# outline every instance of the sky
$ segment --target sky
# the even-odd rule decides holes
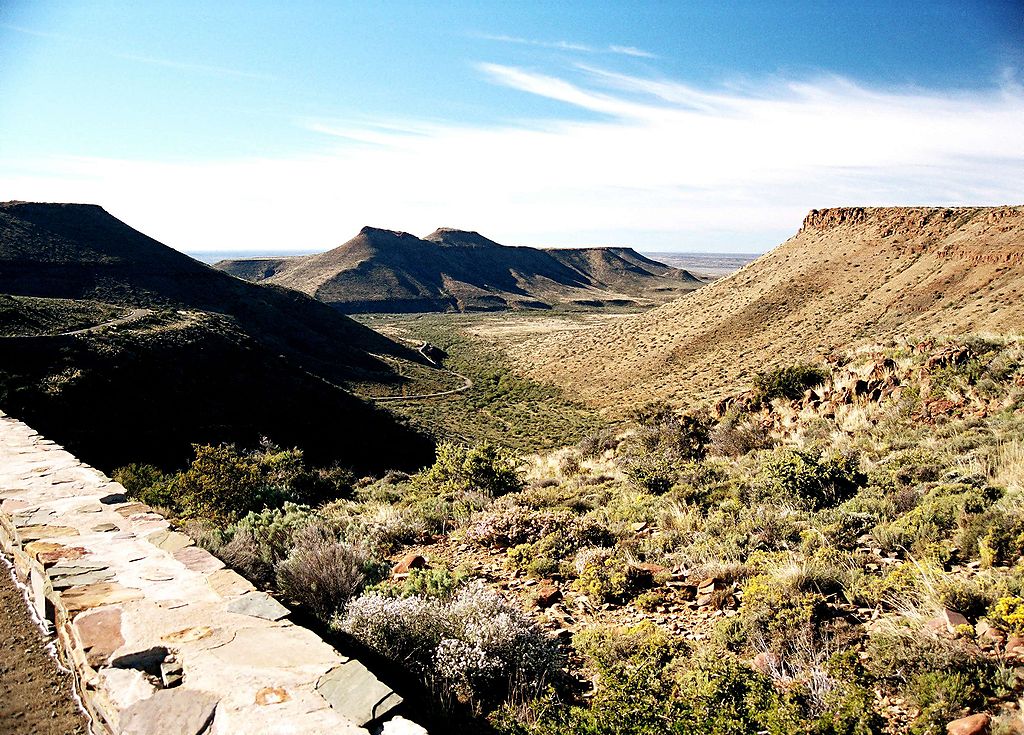
[[[703,2],[554,2],[467,0],[363,2],[73,2],[0,0],[0,199],[94,202],[134,227],[183,252],[324,250],[342,243],[366,225],[426,234],[441,226],[475,230],[503,244],[545,246],[623,245],[646,251],[762,252],[793,235],[810,208],[862,205],[975,205],[1024,203],[1024,3],[1013,1]]]

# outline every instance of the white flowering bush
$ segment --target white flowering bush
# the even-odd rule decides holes
[[[353,600],[336,624],[340,629],[381,655],[417,673],[438,696],[482,708],[508,700],[520,701],[538,694],[563,663],[556,645],[521,611],[478,581],[468,586],[448,602],[420,597],[392,598],[373,593]]]

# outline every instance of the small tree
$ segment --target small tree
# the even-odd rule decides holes
[[[443,440],[438,444],[436,461],[428,470],[420,475],[420,482],[443,494],[458,495],[477,492],[490,497],[496,497],[522,489],[522,480],[515,466],[513,457],[504,449],[487,441],[471,446]]]
[[[175,478],[174,485],[184,516],[207,519],[222,525],[236,521],[251,511],[261,510],[266,504],[267,488],[258,464],[252,457],[241,454],[233,445],[210,446],[206,445],[194,445],[195,458],[187,469]]]

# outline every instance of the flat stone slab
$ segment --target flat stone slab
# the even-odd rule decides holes
[[[251,616],[273,621],[280,620],[291,613],[288,609],[265,592],[250,592],[234,600],[227,605],[227,612]]]
[[[121,714],[121,735],[199,735],[205,731],[213,720],[219,699],[214,694],[178,687],[173,689],[158,690],[151,697],[139,701],[129,707]]]
[[[61,596],[61,601],[65,609],[71,614],[97,607],[140,599],[144,596],[140,590],[123,586],[114,582],[101,582],[71,588],[63,592]]]
[[[125,643],[121,630],[121,609],[117,607],[105,607],[79,614],[72,624],[85,653],[87,663],[95,669],[109,661],[112,654]]]
[[[174,558],[183,564],[188,569],[199,572],[213,572],[224,568],[225,564],[220,560],[204,549],[197,546],[190,546],[173,553]]]
[[[91,571],[78,574],[63,576],[51,580],[51,585],[54,590],[65,590],[76,587],[92,585],[103,582],[109,581],[115,577],[115,573],[109,570],[99,570],[97,571]]]
[[[229,569],[222,569],[209,574],[207,581],[210,587],[219,595],[223,598],[229,598],[238,596],[255,590],[254,586],[234,571]]]
[[[147,539],[151,544],[160,549],[173,553],[193,544],[192,539],[185,534],[173,531],[161,530],[148,535]]]
[[[331,706],[361,726],[382,718],[402,703],[402,698],[392,690],[381,682],[360,663],[355,660],[350,660],[322,676],[316,686],[317,690]]]

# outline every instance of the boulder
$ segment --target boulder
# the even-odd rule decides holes
[[[407,574],[413,569],[427,568],[428,564],[426,558],[419,554],[413,553],[409,553],[396,563],[392,570],[392,575],[400,575]]]
[[[946,725],[947,735],[988,735],[990,731],[991,717],[983,712],[954,720]]]
[[[552,583],[544,582],[536,591],[534,595],[534,599],[537,606],[542,609],[547,609],[562,599],[562,593],[560,589]]]

